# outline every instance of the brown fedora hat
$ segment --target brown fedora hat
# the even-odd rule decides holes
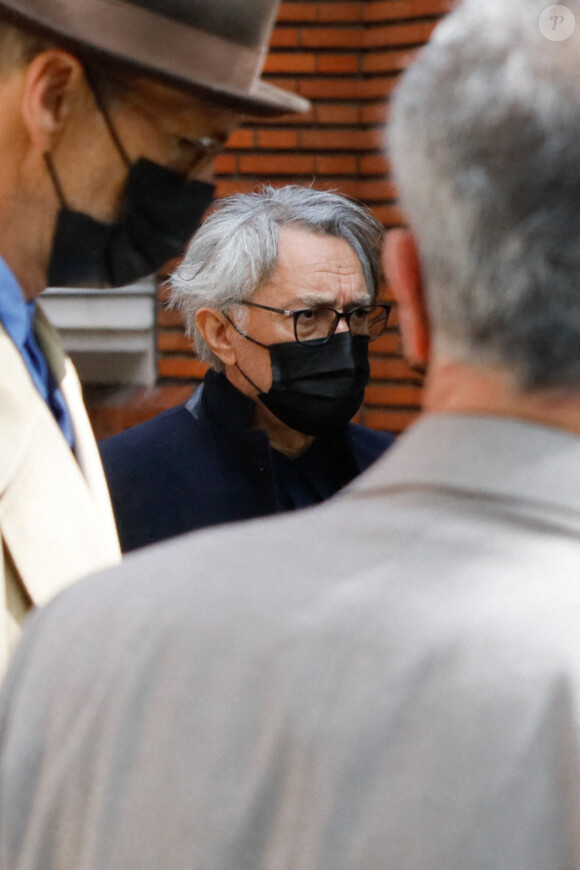
[[[263,81],[260,77],[280,0],[0,0],[0,16],[4,12],[17,23],[24,24],[68,46],[103,56],[180,87],[211,93],[246,114],[268,115],[306,111],[310,105],[306,100]]]

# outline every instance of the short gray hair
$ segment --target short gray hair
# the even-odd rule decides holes
[[[277,266],[279,232],[282,227],[292,225],[316,234],[343,238],[351,245],[361,264],[369,292],[375,300],[381,282],[380,252],[384,234],[382,226],[365,206],[343,195],[294,185],[277,188],[266,186],[251,194],[239,194],[222,199],[195,235],[181,264],[170,278],[170,306],[180,309],[183,315],[187,334],[194,338],[197,355],[217,370],[223,369],[223,365],[207,345],[195,324],[195,315],[200,308],[209,307],[224,312],[247,300],[270,279]]]
[[[391,155],[402,205],[416,236],[424,274],[435,348],[454,360],[503,366],[512,373],[517,386],[525,390],[580,388],[580,67],[577,35],[564,42],[553,42],[540,31],[540,14],[547,8],[546,0],[465,0],[438,26],[431,41],[405,75],[395,96],[389,133]]]

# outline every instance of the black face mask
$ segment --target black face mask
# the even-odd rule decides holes
[[[325,344],[289,342],[267,345],[270,355],[273,381],[267,393],[259,393],[258,398],[276,417],[291,428],[304,434],[317,436],[329,433],[333,430],[345,427],[361,406],[370,372],[368,357],[368,338],[361,336],[353,336],[348,332],[334,334]],[[255,386],[243,371],[245,378]]]
[[[48,277],[49,286],[112,287],[123,286],[158,271],[171,259],[183,252],[213,197],[215,186],[198,180],[188,181],[181,174],[145,159],[130,165],[119,217],[114,223],[101,222],[84,213],[68,208],[49,156],[45,156],[61,205],[54,237]]]

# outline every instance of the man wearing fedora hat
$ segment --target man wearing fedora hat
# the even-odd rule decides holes
[[[24,613],[82,575],[117,561],[119,550],[107,490],[74,369],[62,350],[56,334],[34,302],[45,286],[121,286],[156,271],[185,247],[211,198],[214,187],[196,178],[227,138],[240,115],[264,115],[305,110],[308,103],[259,79],[279,0],[99,0],[0,0],[0,401],[0,670]]]

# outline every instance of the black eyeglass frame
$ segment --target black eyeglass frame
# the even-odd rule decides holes
[[[294,332],[295,340],[300,344],[311,343],[314,341],[321,345],[327,343],[335,333],[341,319],[344,319],[350,331],[350,320],[353,315],[363,309],[371,310],[381,308],[385,311],[385,317],[383,328],[379,334],[373,338],[362,335],[358,337],[366,337],[370,343],[379,338],[384,332],[387,326],[390,313],[392,309],[391,305],[387,303],[377,303],[365,305],[359,305],[348,311],[341,312],[329,306],[320,306],[320,308],[307,308],[292,310],[273,307],[249,301],[246,301],[238,304],[274,312],[280,314],[293,317]],[[298,319],[301,314],[308,313],[322,309],[333,312],[336,317],[334,326],[329,335],[324,338],[318,339],[309,339],[305,340],[298,337]]]

